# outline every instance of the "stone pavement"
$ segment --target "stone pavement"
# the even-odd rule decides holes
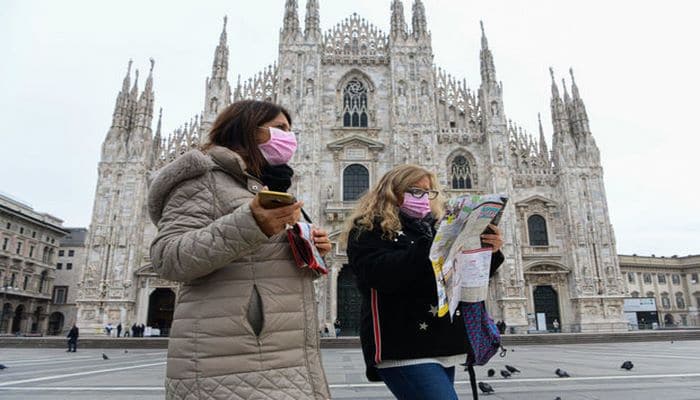
[[[497,392],[484,399],[553,399],[558,396],[565,400],[579,399],[700,400],[700,341],[661,342],[564,345],[514,346],[505,359],[494,358],[487,367],[481,367],[476,371],[479,379],[491,384]],[[0,348],[0,362],[9,368],[0,371],[0,400],[61,399],[81,400],[94,399],[106,400],[119,399],[162,399],[164,394],[162,387],[165,367],[165,351],[158,349],[129,349],[127,354],[123,349],[81,349],[76,353],[67,353],[60,349],[34,349]],[[355,348],[323,350],[324,365],[334,399],[393,399],[382,384],[368,383],[364,376],[364,368],[360,350]],[[471,399],[467,373],[458,370],[456,386],[461,399]],[[522,369],[522,373],[508,380],[500,378],[498,372],[506,363]],[[557,378],[553,372],[558,367],[570,372],[571,378]],[[634,369],[628,372],[619,368],[624,359],[635,363]],[[497,372],[496,377],[486,378],[486,368],[494,368]],[[109,361],[101,358],[102,351],[110,357]]]

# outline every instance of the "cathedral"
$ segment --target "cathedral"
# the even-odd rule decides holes
[[[386,32],[354,13],[327,31],[321,31],[319,0],[308,0],[302,25],[296,0],[286,0],[280,33],[278,60],[246,80],[229,81],[229,53],[225,21],[214,55],[211,74],[206,80],[203,109],[169,136],[161,134],[161,113],[154,125],[153,59],[142,91],[137,70],[132,77],[131,62],[116,100],[112,123],[103,143],[84,268],[79,284],[77,325],[86,332],[98,331],[108,323],[142,323],[168,334],[178,284],[158,278],[149,262],[149,247],[156,230],[148,218],[145,205],[150,177],[172,160],[201,144],[218,113],[233,101],[251,98],[279,103],[291,111],[299,147],[291,165],[295,171],[291,192],[304,202],[313,222],[329,230],[334,249],[326,256],[330,273],[316,281],[320,326],[330,326],[338,319],[342,335],[358,334],[360,299],[351,273],[342,267],[348,259],[337,238],[358,198],[395,164],[416,163],[436,172],[446,197],[467,193],[506,193],[510,198],[501,223],[506,243],[503,249],[506,260],[491,283],[488,304],[493,320],[504,320],[512,332],[558,328],[565,332],[627,331],[622,299],[627,296],[609,216],[599,152],[589,126],[588,115],[571,70],[568,84],[551,73],[551,150],[545,140],[545,130],[540,122],[538,135],[532,136],[508,119],[493,54],[481,25],[480,84],[473,88],[434,64],[431,37],[422,0],[414,0],[408,22],[402,0],[391,1],[389,27]]]

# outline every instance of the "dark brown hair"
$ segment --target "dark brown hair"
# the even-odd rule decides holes
[[[208,136],[209,141],[203,148],[204,152],[215,145],[226,147],[234,151],[241,156],[246,163],[248,172],[257,176],[261,176],[261,170],[267,163],[259,149],[256,140],[256,134],[257,128],[272,120],[281,113],[286,117],[291,127],[292,120],[288,111],[281,106],[270,102],[253,100],[242,100],[233,103],[224,109],[215,120]]]

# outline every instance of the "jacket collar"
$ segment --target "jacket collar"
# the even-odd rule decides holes
[[[432,236],[434,235],[436,230],[435,225],[436,221],[434,217],[430,214],[422,219],[417,218],[409,216],[402,212],[399,212],[399,218],[401,222],[402,227],[405,229],[418,231],[418,232]]]
[[[240,183],[246,187],[251,193],[256,193],[263,189],[263,184],[257,178],[246,172],[246,166],[244,160],[235,152],[223,146],[212,146],[207,152],[216,165],[222,170],[230,175]]]

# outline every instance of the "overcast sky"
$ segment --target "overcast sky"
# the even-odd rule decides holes
[[[700,168],[700,136],[696,116],[699,110],[700,72],[698,8],[693,1],[598,0],[594,1],[486,1],[424,0],[436,64],[476,89],[479,84],[480,19],[484,21],[499,80],[503,82],[506,115],[532,133],[537,133],[537,112],[542,112],[546,138],[551,145],[549,66],[554,68],[558,81],[567,76],[571,66],[589,114],[590,126],[601,153],[610,212],[619,254],[666,255],[700,254],[700,187],[697,178]],[[154,70],[156,109],[163,107],[163,129],[168,133],[203,110],[204,80],[209,74],[224,15],[229,15],[230,83],[240,74],[245,79],[276,60],[284,0],[228,1],[76,1],[0,0],[0,190],[28,203],[38,210],[63,218],[65,226],[89,226],[101,144],[110,126],[114,103],[130,57],[142,72],[141,88],[152,56],[157,62]],[[326,31],[355,11],[387,33],[390,23],[390,0],[319,0],[322,30]],[[404,0],[405,17],[410,26],[412,0]],[[300,0],[299,14],[303,26],[306,0]]]

